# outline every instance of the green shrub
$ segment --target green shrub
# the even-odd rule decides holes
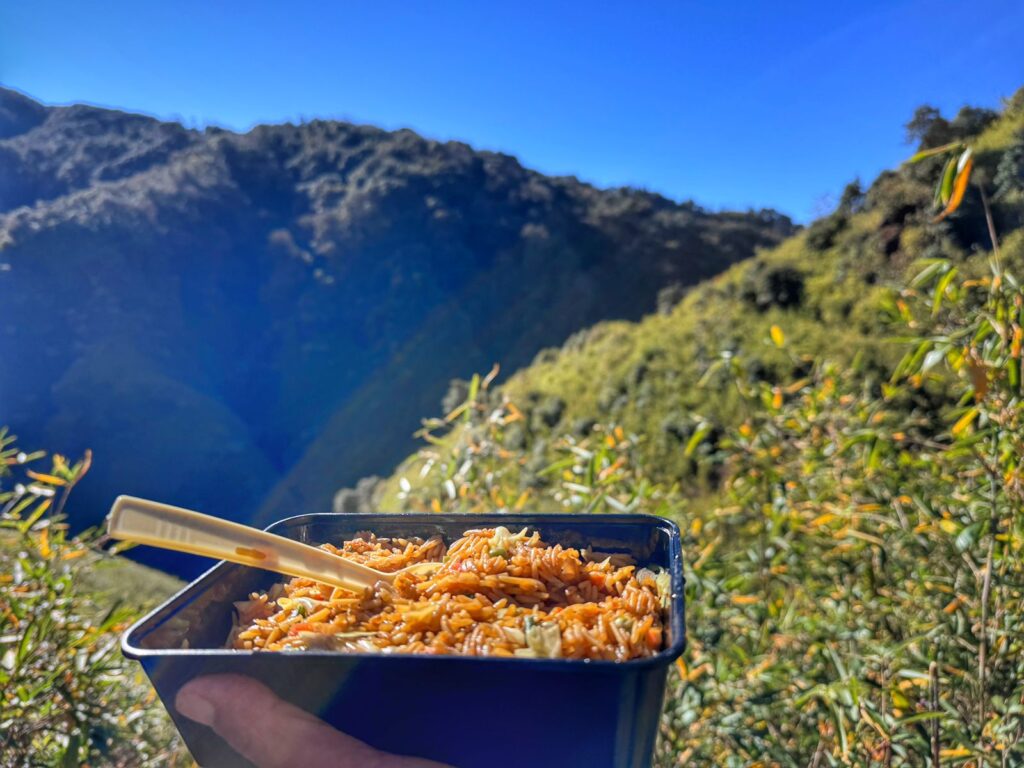
[[[818,251],[823,251],[832,247],[835,243],[836,238],[848,225],[848,218],[841,210],[817,220],[808,227],[806,235],[806,241],[809,248]]]
[[[1024,761],[1024,565],[1019,554],[1024,550],[1024,410],[1021,387],[1023,291],[1000,266],[989,277],[960,277],[951,261],[931,261],[907,288],[887,302],[893,318],[905,327],[891,341],[912,347],[890,376],[879,377],[875,364],[849,367],[818,360],[803,378],[780,385],[751,374],[739,356],[725,355],[704,378],[707,387],[735,387],[747,416],[738,426],[722,428],[675,410],[670,426],[679,451],[720,479],[718,496],[688,501],[658,467],[643,466],[642,438],[613,425],[598,425],[584,438],[567,434],[513,451],[503,436],[525,418],[512,401],[475,379],[466,402],[447,418],[428,421],[422,434],[432,444],[403,468],[400,502],[407,508],[433,511],[507,509],[652,512],[676,518],[686,534],[689,647],[670,685],[658,749],[658,764],[820,766],[1016,765]],[[784,329],[774,327],[768,336],[799,370],[806,358],[789,348]]]
[[[747,273],[742,289],[742,299],[762,312],[772,307],[785,309],[798,307],[803,303],[805,290],[803,274],[798,270],[789,266],[768,267],[761,263],[755,263]]]
[[[691,517],[689,600],[690,649],[666,709],[660,755],[667,766],[683,755],[698,764],[747,765],[758,759],[765,765],[1016,765],[1024,761],[1024,615],[1024,568],[1020,557],[1024,536],[1022,465],[1024,433],[1021,379],[1021,327],[1024,292],[997,266],[987,279],[958,279],[953,263],[933,262],[897,300],[899,313],[919,338],[890,380],[877,381],[858,372],[819,362],[810,378],[786,386],[748,385],[743,370],[734,371],[748,400],[760,407],[722,443],[729,467],[723,502],[708,514]]]
[[[79,766],[156,766],[184,764],[173,727],[136,666],[120,657],[119,635],[137,615],[137,605],[96,601],[82,586],[84,569],[95,569],[107,556],[97,550],[95,532],[71,538],[61,516],[70,491],[88,468],[89,457],[73,465],[55,455],[45,473],[32,470],[44,458],[41,452],[27,454],[19,450],[6,430],[0,429],[0,765]]]

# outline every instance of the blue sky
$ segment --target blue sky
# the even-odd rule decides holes
[[[824,208],[854,176],[867,179],[908,155],[902,127],[916,105],[928,101],[950,113],[966,103],[994,106],[1024,83],[1024,4],[1017,0],[831,3],[827,2],[506,2],[190,2],[63,2],[27,0],[0,4],[0,81],[48,103],[89,102],[183,120],[192,126],[213,123],[242,130],[256,123],[331,116],[393,128],[408,126],[430,137],[456,139],[518,156],[524,164],[548,173],[571,174],[600,185],[636,185],[713,208],[773,206],[804,221]]]

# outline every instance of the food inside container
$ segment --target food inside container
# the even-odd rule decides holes
[[[639,768],[650,766],[668,672],[685,645],[682,553],[678,527],[668,520],[640,515],[590,515],[506,513],[348,514],[305,515],[273,524],[268,531],[316,547],[328,542],[383,571],[397,572],[413,555],[441,563],[430,578],[439,584],[449,575],[449,585],[414,601],[429,609],[440,630],[423,630],[420,653],[413,649],[416,640],[391,636],[389,641],[406,647],[351,651],[351,640],[380,639],[399,618],[386,611],[354,613],[358,622],[380,622],[373,636],[346,638],[300,626],[296,631],[324,634],[324,639],[281,651],[272,650],[288,635],[287,626],[268,644],[275,628],[258,624],[263,614],[276,625],[297,618],[309,624],[332,624],[344,611],[318,616],[321,600],[343,599],[332,592],[298,593],[313,584],[235,563],[222,562],[137,623],[123,638],[124,653],[140,660],[197,763],[222,768],[253,768],[214,732],[180,714],[173,704],[184,683],[209,674],[238,674],[257,680],[283,699],[338,730],[388,753],[417,756],[451,765],[517,768],[522,765]],[[482,604],[507,599],[505,618],[524,634],[508,641],[513,657],[472,652],[472,636],[494,641],[501,617],[458,628],[448,605],[475,599]],[[663,630],[660,649],[644,651],[645,638],[632,646],[636,618],[626,645],[616,637],[627,629],[612,622],[632,579],[656,606],[650,627]],[[517,570],[518,554],[536,559],[543,590],[528,591],[531,582],[500,581],[502,591],[454,586],[464,573],[534,579],[533,571]],[[592,614],[579,623],[600,642],[587,646],[609,655],[586,657],[567,620],[574,610]],[[504,558],[505,570],[490,572],[456,569],[456,562],[486,558]],[[252,637],[253,650],[235,646],[242,632],[256,624],[265,650]],[[662,587],[651,587],[648,573],[670,584],[667,608],[661,607]],[[555,640],[551,624],[558,623],[562,658],[549,658]],[[571,603],[569,588],[604,599]],[[640,655],[616,662],[615,648],[633,647]],[[527,618],[541,633],[532,646],[526,639]],[[431,652],[447,621],[453,637]],[[503,733],[516,744],[514,749],[495,748]],[[578,563],[577,579],[563,578],[559,573],[570,573]],[[514,655],[528,647],[536,656]]]
[[[354,592],[297,577],[235,603],[236,617],[226,647],[241,650],[278,651],[324,650],[353,653],[395,653],[621,661],[651,657],[664,648],[664,619],[671,592],[669,572],[655,565],[640,567],[629,556],[549,544],[527,526],[515,533],[503,526],[469,529],[447,546],[442,537],[381,537],[365,531],[337,546],[325,543],[322,548],[384,572],[394,572],[415,563],[438,562],[438,569],[401,573],[392,584],[381,582],[364,592]]]

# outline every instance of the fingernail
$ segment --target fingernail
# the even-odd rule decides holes
[[[197,693],[187,685],[179,691],[175,701],[178,711],[190,719],[206,725],[212,725],[215,717],[215,708],[212,702]]]

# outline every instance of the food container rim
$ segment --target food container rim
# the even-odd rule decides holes
[[[422,663],[426,660],[443,664],[478,664],[482,662],[529,665],[555,669],[586,668],[620,670],[666,666],[680,656],[685,647],[685,604],[681,536],[678,524],[667,518],[643,513],[615,513],[605,514],[557,513],[385,513],[307,513],[284,518],[267,526],[267,531],[329,519],[357,520],[362,519],[415,520],[445,522],[463,519],[503,519],[524,521],[539,518],[596,524],[650,522],[663,527],[669,535],[669,569],[672,587],[670,622],[673,640],[670,646],[649,657],[624,661],[577,659],[546,659],[488,656],[367,653],[344,653],[320,650],[284,651],[275,652],[221,648],[205,649],[148,649],[135,644],[135,636],[146,631],[149,626],[166,618],[216,581],[224,570],[240,566],[220,561],[130,626],[121,637],[121,651],[128,658],[141,661],[153,659],[186,657],[265,658],[269,656],[329,658],[343,657],[347,660],[386,660],[401,664]]]

